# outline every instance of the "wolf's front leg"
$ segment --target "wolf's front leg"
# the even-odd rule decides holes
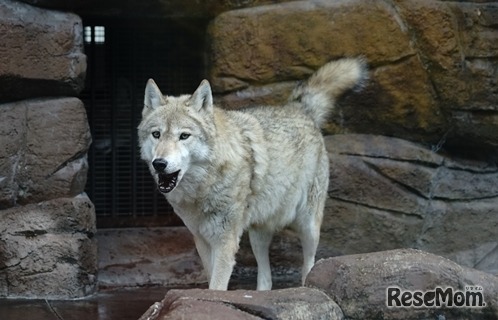
[[[209,289],[218,290],[227,290],[229,281],[235,264],[235,256],[239,246],[237,237],[233,237],[233,239],[227,239],[223,242],[221,242],[217,245],[212,247],[212,271],[211,278],[209,284]]]
[[[207,279],[209,283],[212,275],[212,261],[211,248],[208,242],[200,235],[194,235],[194,240],[197,251],[201,259],[207,278]]]

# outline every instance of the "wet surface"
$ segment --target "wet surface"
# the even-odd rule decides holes
[[[161,301],[169,290],[174,288],[160,287],[139,287],[135,288],[118,288],[101,290],[95,295],[82,299],[73,300],[13,299],[0,299],[0,320],[19,320],[24,319],[39,320],[137,320],[154,302]],[[252,278],[239,281],[231,281],[229,290],[244,289],[255,289],[254,279]],[[295,283],[291,283],[284,281],[276,281],[273,289],[285,288],[295,286],[299,286]],[[195,288],[207,288],[207,285],[200,285]]]
[[[150,287],[148,288],[126,288],[107,290],[102,290],[98,293],[88,298],[75,300],[36,300],[14,299],[0,299],[0,319],[5,320],[18,320],[22,319],[39,320],[110,320],[118,319],[127,320],[137,320],[154,302],[162,300],[169,288],[159,287]]]

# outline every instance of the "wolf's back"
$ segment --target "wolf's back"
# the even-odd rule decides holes
[[[360,86],[367,77],[367,69],[364,60],[356,58],[345,58],[340,60],[329,62],[316,71],[309,79],[295,88],[291,95],[290,100],[299,102],[304,112],[310,116],[317,126],[321,126],[330,112],[334,107],[337,98],[346,91],[355,87]]]

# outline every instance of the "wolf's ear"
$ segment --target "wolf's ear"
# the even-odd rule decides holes
[[[191,97],[189,101],[188,105],[192,107],[197,111],[212,112],[213,106],[213,100],[211,88],[209,83],[207,80],[203,80],[198,87]]]
[[[144,99],[144,107],[142,112],[142,116],[146,115],[158,107],[167,104],[160,90],[156,84],[153,79],[149,79],[146,85]]]

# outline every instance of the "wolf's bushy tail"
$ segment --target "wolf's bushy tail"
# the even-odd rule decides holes
[[[313,120],[317,126],[321,126],[330,112],[334,107],[336,99],[347,90],[362,85],[367,78],[367,69],[365,61],[360,58],[346,58],[329,62],[316,71],[308,80],[297,86],[291,94],[290,101],[294,101],[299,102],[303,109]]]

